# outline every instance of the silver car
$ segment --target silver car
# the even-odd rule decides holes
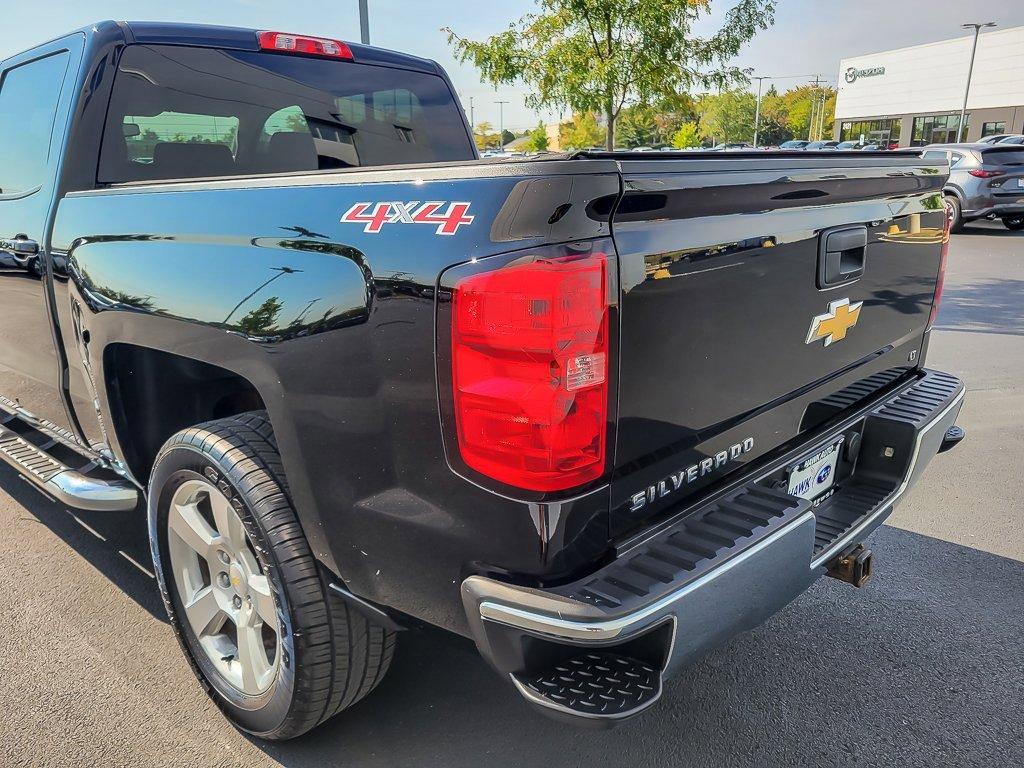
[[[947,159],[950,165],[950,175],[944,188],[945,198],[953,210],[952,231],[959,232],[966,222],[984,218],[1000,218],[1007,228],[1015,231],[1024,229],[1024,147],[1012,144],[937,144],[924,147],[922,157],[929,160]]]

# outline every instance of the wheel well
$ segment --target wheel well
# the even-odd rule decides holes
[[[266,408],[263,400],[250,382],[237,374],[216,366],[178,355],[129,344],[115,343],[105,348],[104,361],[110,416],[125,461],[137,480],[146,483],[157,453],[166,440],[178,431],[203,422]]]

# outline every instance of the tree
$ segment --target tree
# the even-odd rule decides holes
[[[599,126],[593,112],[585,112],[574,116],[571,120],[561,124],[559,131],[560,145],[562,149],[584,149],[599,145],[603,137],[603,133]]]
[[[258,307],[252,310],[239,320],[237,327],[248,335],[253,336],[263,335],[276,328],[278,316],[283,308],[283,304],[278,297],[272,296],[266,300]]]
[[[527,151],[534,152],[540,152],[548,150],[548,136],[546,128],[542,122],[537,127],[528,133],[529,140],[526,146]]]
[[[715,142],[726,142],[749,141],[753,138],[756,101],[755,95],[747,91],[736,89],[716,94],[705,95],[699,102],[700,124],[702,134],[711,138]]]
[[[634,105],[623,110],[619,117],[618,136],[618,142],[622,147],[631,148],[652,145],[658,143],[659,135],[658,126],[654,117],[654,112],[651,108],[644,105]]]
[[[821,98],[825,95],[824,135],[829,136],[834,122],[835,108],[837,91],[833,88],[807,85],[794,88],[779,96],[781,107],[786,116],[785,125],[795,138],[807,139],[811,136],[818,138],[816,131],[820,124],[818,116]],[[812,111],[814,116],[814,131],[811,125]]]
[[[500,142],[500,138],[489,122],[482,122],[477,124],[474,134],[474,139],[479,150],[492,149],[497,148]]]
[[[503,147],[507,144],[513,141],[517,138],[514,133],[513,133],[507,129],[503,129],[501,136],[501,146]]]
[[[672,146],[679,149],[683,149],[697,147],[701,145],[698,126],[695,122],[687,122],[682,124],[672,137]]]
[[[601,111],[606,123],[606,148],[615,148],[615,122],[627,103],[647,103],[698,85],[723,87],[743,80],[742,71],[728,63],[748,40],[773,22],[776,0],[739,0],[726,15],[724,27],[707,38],[693,34],[694,23],[710,12],[710,0],[538,0],[539,10],[513,22],[507,30],[478,42],[459,37],[450,27],[444,29],[459,61],[470,61],[481,70],[484,79],[496,85],[520,81],[529,87],[528,107],[571,108],[574,112]]]

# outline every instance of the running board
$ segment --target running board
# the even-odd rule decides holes
[[[0,458],[47,495],[70,507],[91,511],[124,511],[133,509],[138,504],[138,492],[134,485],[123,479],[103,479],[90,476],[83,471],[73,470],[44,450],[5,426],[0,426]],[[84,469],[99,467],[94,461]]]

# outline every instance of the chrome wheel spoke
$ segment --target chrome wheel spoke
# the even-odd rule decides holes
[[[240,552],[246,548],[246,535],[244,526],[238,514],[224,495],[219,492],[211,492],[208,496],[217,530],[219,534],[233,551]]]
[[[172,504],[169,514],[169,527],[188,547],[205,559],[209,557],[212,546],[217,536],[217,532],[212,529],[193,502],[185,504]]]
[[[264,622],[269,628],[277,629],[277,612],[275,603],[268,579],[263,575],[254,575],[249,578],[248,584],[253,606],[253,619]]]
[[[263,642],[262,635],[259,627],[242,624],[237,627],[238,652],[237,661],[240,666],[242,685],[242,689],[247,693],[256,693],[262,688],[264,679],[271,667]]]
[[[196,638],[202,651],[229,685],[249,695],[257,695],[267,690],[273,683],[281,662],[281,625],[270,581],[262,571],[241,517],[224,493],[204,479],[193,479],[180,484],[171,500],[167,522],[170,569],[182,605],[181,620]]]
[[[220,606],[212,586],[207,586],[197,592],[189,603],[184,606],[186,615],[193,630],[198,637],[220,633],[227,616]]]

